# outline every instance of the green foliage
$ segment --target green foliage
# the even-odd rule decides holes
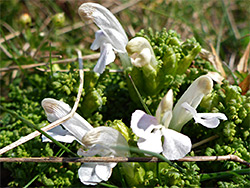
[[[220,123],[219,127],[215,129],[209,129],[204,128],[199,125],[192,125],[192,122],[187,125],[186,126],[183,131],[186,134],[191,137],[191,140],[198,141],[200,136],[205,134],[207,138],[216,134],[219,135],[219,138],[205,146],[201,147],[202,151],[199,152],[203,153],[209,156],[217,156],[233,154],[238,156],[244,160],[249,161],[250,159],[249,144],[250,146],[249,137],[249,124],[248,117],[250,113],[249,109],[250,101],[249,95],[241,96],[241,89],[237,86],[229,84],[227,80],[221,85],[216,85],[213,92],[203,100],[198,109],[198,110],[203,111],[222,112],[227,116],[228,120]],[[212,163],[212,161],[210,165],[201,162],[200,168],[207,172],[212,172],[219,168],[220,171],[233,170],[238,170],[245,167],[237,163],[229,161],[227,162],[222,162]],[[240,175],[236,176],[228,177],[227,180],[218,180],[218,187],[237,187],[237,183],[234,183],[239,181],[242,187],[247,187],[249,184],[249,180],[243,181],[239,180],[245,176],[249,179],[249,175]],[[211,186],[209,182],[206,181],[202,184],[209,186]],[[213,180],[213,184],[215,183]]]
[[[40,75],[36,73],[30,76],[29,80],[15,79],[9,86],[8,98],[2,99],[1,104],[5,107],[13,110],[20,115],[40,127],[46,126],[47,122],[45,114],[40,104],[42,99],[48,97],[55,98],[59,100],[67,101],[72,106],[78,91],[78,84],[76,80],[79,76],[78,73],[71,72],[65,73],[55,72],[52,78],[50,74]],[[78,179],[77,172],[79,165],[63,166],[59,164],[27,163],[4,163],[4,167],[8,169],[12,172],[12,176],[15,177],[15,181],[9,183],[9,186],[17,186],[22,187],[27,183],[28,179],[22,178],[31,173],[34,177],[38,173],[37,183],[41,183],[46,186],[80,186],[81,184]],[[11,116],[7,113],[3,113],[1,116],[1,127],[0,137],[1,141],[0,146],[1,148],[9,144],[34,131],[17,118]],[[55,151],[59,149],[54,144],[42,143],[40,137],[36,137],[31,141],[24,144],[4,154],[7,157],[36,157],[55,156]],[[91,94],[93,89],[92,82],[97,82],[97,80],[93,81],[91,76],[85,75],[85,81],[86,83],[83,94],[79,107],[89,95],[85,95],[85,91]],[[101,108],[102,104],[94,101],[90,104],[95,106],[92,109],[93,119],[94,121],[96,110]],[[76,142],[69,147],[76,152],[79,145]],[[105,97],[101,97],[100,100],[105,101]],[[102,92],[100,88],[98,92]],[[31,175],[30,180],[33,178]]]
[[[231,12],[236,22],[242,24],[238,28],[241,36],[239,41],[236,37],[227,14],[227,4],[222,11],[221,2],[207,3],[202,1],[188,2],[169,1],[166,5],[165,1],[153,2],[145,1],[149,6],[134,8],[135,12],[126,12],[129,19],[121,19],[125,24],[134,27],[135,32],[152,25],[154,29],[141,30],[137,35],[144,37],[151,43],[158,63],[157,70],[145,76],[141,69],[135,68],[126,71],[130,74],[153,115],[161,99],[169,89],[173,89],[175,103],[194,79],[211,71],[216,71],[210,63],[201,59],[197,55],[201,48],[199,44],[206,45],[210,39],[226,63],[237,48],[236,61],[241,55],[241,51],[245,49],[249,41],[249,30],[244,20],[250,12],[246,8],[247,2],[236,0],[231,3],[234,7]],[[11,54],[10,58],[1,50],[1,68],[11,65],[22,65],[53,61],[58,58],[43,59],[42,55],[55,54],[62,54],[63,58],[72,58],[76,56],[75,48],[79,48],[86,54],[90,53],[88,47],[94,36],[92,28],[83,27],[84,31],[76,28],[68,32],[60,29],[64,24],[67,28],[80,20],[75,17],[77,4],[67,2],[58,4],[52,1],[39,2],[39,6],[34,6],[38,2],[10,0],[0,1],[1,13],[1,37],[5,38],[10,32],[5,22],[11,26],[14,31],[22,31],[21,35],[0,44]],[[120,163],[113,170],[112,176],[107,183],[121,187],[233,187],[250,187],[250,175],[237,173],[246,167],[238,163],[230,161],[220,162],[178,162],[174,163],[185,169],[183,173],[166,163]],[[194,143],[214,135],[219,135],[219,138],[194,149],[189,155],[193,156],[204,155],[223,155],[234,154],[250,162],[249,144],[250,136],[249,126],[250,122],[250,92],[243,96],[239,87],[225,81],[221,86],[216,84],[212,93],[206,97],[198,108],[198,112],[221,112],[226,114],[228,121],[223,121],[217,129],[207,129],[191,121],[183,128],[183,133],[189,136]],[[54,65],[50,67],[40,67],[53,72],[48,72],[26,69],[20,71],[3,73],[0,78],[1,96],[0,101],[2,106],[12,110],[41,128],[48,123],[40,103],[43,98],[49,97],[61,100],[73,106],[77,94],[79,83],[79,73],[72,70],[77,69],[76,63],[65,66],[61,65]],[[77,112],[95,127],[103,125],[113,127],[122,133],[128,141],[130,146],[136,146],[136,137],[129,128],[131,115],[136,109],[143,109],[129,79],[122,73],[110,73],[106,71],[101,76],[90,71],[84,73],[84,88]],[[3,167],[11,172],[11,178],[5,186],[14,187],[23,187],[31,182],[31,187],[82,187],[77,174],[80,163],[69,164],[45,163],[4,163]],[[5,157],[38,157],[69,156],[52,143],[42,143],[39,136],[4,154]],[[5,112],[0,113],[0,149],[34,131],[18,119]],[[232,175],[225,177],[214,176],[208,181],[202,181],[202,174],[206,174],[227,171]],[[84,68],[92,69],[96,61],[84,61]],[[78,143],[66,144],[74,153],[80,147]],[[30,13],[27,20],[20,21],[23,9]],[[177,28],[178,32],[164,29],[158,32],[159,28]],[[136,157],[144,155],[131,152],[132,156]],[[172,20],[177,21],[172,25],[167,22]],[[190,28],[196,39],[190,36]],[[237,72],[241,81],[244,76]],[[31,54],[38,50],[36,57]],[[206,14],[202,14],[201,10],[207,10]],[[121,13],[122,18],[126,18],[126,14]],[[52,22],[44,22],[48,17]],[[29,44],[28,49],[24,48],[25,44]],[[56,13],[65,12],[64,16]],[[211,23],[206,18],[213,18]],[[119,64],[110,65],[117,68]],[[195,14],[189,14],[195,9]],[[66,68],[67,72],[60,72]]]
[[[146,32],[145,30],[141,30],[136,36],[143,37],[147,39],[151,45],[154,51],[157,61],[157,66],[155,70],[151,69],[146,71],[142,68],[133,66],[132,68],[126,70],[126,74],[130,74],[137,88],[143,97],[147,97],[154,98],[148,100],[146,104],[150,105],[155,98],[160,97],[163,90],[166,91],[166,89],[175,88],[175,94],[178,87],[173,86],[182,84],[181,79],[184,79],[186,71],[190,66],[192,62],[201,50],[201,47],[197,41],[193,38],[182,41],[179,35],[175,31],[171,30],[167,31],[166,28],[159,32],[154,32],[151,28]],[[127,78],[128,87],[132,100],[138,103],[138,98],[129,78]]]

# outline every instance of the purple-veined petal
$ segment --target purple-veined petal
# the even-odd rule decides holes
[[[44,109],[47,116],[47,119],[51,122],[53,122],[65,116],[70,113],[71,109],[71,107],[67,104],[61,101],[56,100],[51,98],[44,98],[42,102],[42,106]],[[63,127],[67,130],[73,135],[75,136],[78,141],[81,141],[82,137],[86,134],[86,132],[94,128],[83,118],[78,114],[76,112],[73,117],[66,121],[62,123]]]
[[[98,59],[97,63],[94,68],[94,72],[100,73],[100,74],[104,72],[106,65],[107,65],[111,63],[115,60],[115,54],[111,45],[112,44],[107,43],[103,43],[101,46],[100,58]]]
[[[155,130],[147,139],[141,138],[138,139],[137,144],[140,149],[149,151],[157,153],[161,153],[163,151],[161,138],[162,136],[161,130]]]
[[[82,142],[85,146],[89,148],[90,152],[93,147],[96,151],[96,147],[100,147],[100,151],[99,155],[104,156],[129,156],[129,151],[125,150],[119,149],[119,146],[128,148],[128,144],[126,140],[120,132],[110,127],[106,127],[102,126],[103,127],[98,127],[91,130],[87,132],[85,136],[82,138]]]
[[[70,133],[70,132],[64,129],[60,126],[58,126],[54,128],[46,132],[46,133],[52,137],[56,140],[60,142],[71,143],[75,140],[79,141]],[[42,142],[51,142],[51,140],[46,137],[47,136],[42,135]],[[81,143],[80,141],[79,143]]]
[[[140,110],[136,110],[132,115],[131,120],[131,128],[132,130],[138,137],[146,139],[149,137],[150,137],[151,133],[155,128],[159,128],[159,124],[157,120],[154,116],[149,115],[144,112]]]
[[[189,137],[178,132],[174,130],[163,128],[162,131],[163,137],[164,135],[163,151],[162,153],[167,159],[172,160],[176,160],[182,158],[191,151],[192,145],[191,141]]]
[[[222,113],[197,113],[195,109],[187,103],[183,103],[182,106],[184,108],[191,113],[196,123],[199,123],[208,128],[215,128],[219,125],[220,121],[220,119],[223,120],[227,120],[227,117]]]

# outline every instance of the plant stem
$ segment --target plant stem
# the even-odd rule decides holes
[[[140,100],[140,101],[144,108],[147,113],[147,114],[152,115],[150,111],[144,102],[141,95],[140,94],[140,93],[137,88],[130,74],[128,75],[135,90]]]
[[[201,174],[201,180],[199,181],[205,181],[213,179],[224,178],[231,176],[238,175],[246,174],[250,174],[250,171],[248,167],[247,169],[243,169],[231,171],[219,172],[213,173]]]

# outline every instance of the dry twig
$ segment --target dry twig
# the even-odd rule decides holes
[[[6,41],[14,38],[22,34],[21,33],[20,31],[16,31],[15,33],[11,33],[11,34],[5,36],[5,38],[0,38],[0,44],[1,44]],[[31,29],[31,33],[33,33],[37,31],[35,30],[37,29],[33,28]]]
[[[37,67],[42,66],[46,66],[50,63],[47,62],[43,62],[45,63],[39,63],[27,65],[21,65],[20,67],[23,69],[28,69]],[[69,59],[65,59],[51,62],[53,63],[51,64],[59,64],[72,63],[76,61],[77,61],[78,58],[71,58]],[[82,57],[82,60],[89,60],[98,59],[100,55],[101,54],[97,53],[95,54],[87,55]],[[1,68],[0,67],[0,72],[4,72],[13,70],[18,69],[19,69],[19,66],[9,66],[11,67]]]
[[[81,162],[79,163],[92,162],[142,162],[163,162],[162,160],[157,158],[158,157],[83,157],[85,158],[77,157],[72,158],[64,157],[33,157],[31,158],[0,158],[0,162],[36,162],[57,163],[74,163]],[[249,167],[250,167],[250,163],[246,161],[235,155],[227,155],[223,156],[187,156],[180,159],[177,161],[186,162],[199,162],[204,161],[202,162],[209,161],[232,161],[239,162]]]
[[[212,136],[208,138],[196,143],[192,145],[192,149],[193,149],[208,142],[213,140],[217,138],[219,138],[219,136],[217,135],[213,135],[215,136]]]

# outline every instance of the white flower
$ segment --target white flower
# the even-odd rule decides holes
[[[167,159],[171,160],[175,160],[179,159],[183,157],[190,152],[192,145],[191,140],[186,136],[176,131],[166,128],[158,122],[156,118],[143,112],[144,111],[136,110],[132,115],[131,123],[131,127],[133,131],[139,138],[137,144],[140,149],[146,150],[157,153],[162,153]],[[163,138],[163,143],[161,142]]]
[[[119,146],[128,147],[127,141],[120,133],[120,132],[110,127],[97,127],[88,132],[83,138],[82,142],[89,150],[85,151],[81,149],[78,150],[78,155],[87,156],[101,155],[103,157],[110,156],[108,157],[129,156],[129,152],[125,150],[119,150],[115,148]],[[87,185],[94,185],[98,182],[103,181],[107,181],[112,174],[112,170],[116,165],[118,163],[84,163],[81,167],[78,172],[81,182]]]
[[[144,113],[143,111],[137,110],[132,114],[131,123],[131,127],[133,131],[139,138],[137,144],[140,149],[151,151],[157,153],[162,153],[167,159],[172,160],[180,159],[190,152],[192,146],[191,141],[188,137],[180,133],[183,126],[188,121],[193,117],[196,123],[199,123],[208,128],[216,128],[220,123],[219,119],[225,120],[227,119],[225,115],[221,113],[197,113],[196,109],[199,104],[204,96],[210,92],[211,92],[213,84],[211,79],[207,76],[201,76],[194,81],[186,91],[180,99],[172,111],[173,105],[173,93],[170,89],[167,94],[163,98],[157,108],[156,113],[156,117],[151,116]]]
[[[59,127],[59,126],[46,132],[52,136],[58,135],[58,139],[60,134],[61,141],[66,142],[68,142],[68,140],[72,140],[72,136],[73,134],[75,138],[80,144],[82,138],[86,133],[88,131],[94,128],[83,118],[78,114],[76,112],[73,117],[66,121],[62,123],[63,126],[66,130]],[[65,116],[70,113],[71,109],[71,107],[67,104],[62,101],[59,101],[55,99],[50,98],[46,98],[42,100],[42,107],[44,108],[48,121],[53,122]],[[64,136],[65,140],[61,140],[64,138],[61,136]],[[45,138],[44,136],[41,138]]]
[[[176,104],[173,110],[173,116],[169,125],[169,128],[173,129],[179,132],[180,132],[183,126],[190,120],[194,117],[196,122],[201,124],[207,127],[206,121],[200,121],[199,122],[198,117],[205,119],[217,118],[218,113],[214,114],[215,113],[206,113],[205,116],[199,116],[202,114],[198,114],[195,116],[196,109],[205,95],[209,94],[212,90],[213,86],[213,82],[211,78],[207,75],[203,75],[203,76],[198,77],[188,88],[181,97]],[[219,120],[215,121],[216,120],[209,122],[212,123],[208,128],[214,128],[218,126],[219,124]],[[226,120],[227,119],[225,115],[220,113],[219,118],[220,119]],[[186,103],[189,105],[184,104],[182,103]],[[194,113],[189,113],[192,111]]]
[[[134,66],[138,67],[149,66],[153,67],[151,69],[156,67],[157,66],[157,62],[155,57],[154,52],[148,40],[143,37],[135,37],[129,41],[126,47],[127,51],[131,58],[131,62]]]
[[[122,136],[120,132],[110,127],[100,127],[94,128],[83,118],[79,114],[75,113],[73,117],[62,124],[65,129],[59,126],[56,127],[46,132],[55,139],[62,142],[70,143],[76,140],[86,149],[80,148],[77,153],[82,156],[93,156],[97,155],[105,157],[129,156],[129,152],[125,150],[118,150],[117,147],[121,146],[128,147],[126,139]],[[112,174],[112,170],[116,165],[116,163],[84,163],[77,172],[82,183],[88,185],[95,185],[102,181],[107,181]],[[55,121],[60,118],[68,114],[71,110],[70,106],[63,102],[53,99],[47,98],[42,101],[42,105],[49,121]],[[43,142],[49,141],[50,140],[42,135]]]
[[[84,3],[79,7],[78,12],[80,16],[83,20],[89,19],[94,21],[93,22],[101,29],[95,33],[95,39],[91,47],[92,50],[96,50],[100,48],[101,55],[94,69],[94,71],[99,73],[103,73],[105,66],[111,63],[115,60],[115,55],[114,50],[122,55],[127,53],[125,48],[128,42],[128,39],[124,30],[119,22],[113,14],[107,9],[99,4],[95,3]]]

